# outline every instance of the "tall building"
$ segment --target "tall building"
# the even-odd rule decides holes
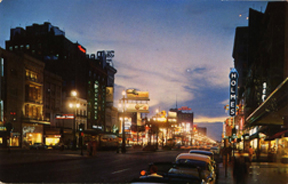
[[[44,115],[43,90],[45,64],[37,59],[25,54],[17,54],[4,50],[0,47],[0,53],[1,67],[3,71],[1,78],[1,90],[2,94],[1,98],[4,105],[4,123],[11,123],[13,128],[12,134],[10,140],[10,146],[20,146],[24,147],[34,143],[44,142],[44,125],[50,125],[50,121]]]
[[[102,52],[97,53],[97,58],[95,54],[87,55],[84,47],[78,43],[73,43],[65,37],[65,32],[47,22],[46,21],[43,25],[35,24],[28,26],[24,29],[19,27],[10,30],[10,40],[6,41],[6,50],[19,53],[25,53],[45,62],[45,70],[58,75],[62,77],[63,82],[62,86],[63,94],[62,92],[63,98],[69,97],[72,90],[76,90],[79,96],[78,97],[87,100],[87,129],[102,131],[111,131],[111,118],[106,122],[106,108],[112,108],[111,103],[106,101],[106,91],[108,86],[113,92],[114,82],[114,75],[116,74],[117,70],[113,67],[110,53]]]
[[[245,119],[236,117],[236,123],[241,124],[240,120],[245,122],[245,128],[242,133],[250,135],[250,140],[255,142],[257,148],[264,147],[268,148],[266,140],[274,140],[278,135],[278,138],[284,135],[283,128],[288,129],[288,93],[287,95],[288,86],[288,24],[287,20],[288,16],[288,2],[268,2],[266,9],[264,13],[251,9],[249,11],[249,23],[248,27],[239,27],[236,30],[233,54],[235,67],[239,72],[239,79],[242,83],[239,83],[239,99],[240,110],[244,112]],[[266,138],[262,140],[258,133],[266,134]],[[258,138],[256,142],[253,139]]]

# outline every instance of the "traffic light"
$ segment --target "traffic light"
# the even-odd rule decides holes
[[[79,130],[81,133],[84,129],[84,125],[85,124],[81,123],[79,125]]]
[[[16,121],[16,112],[10,112],[11,120]]]
[[[79,125],[79,135],[80,137],[83,136],[84,132],[83,134],[84,129],[84,125],[85,124],[81,123]]]

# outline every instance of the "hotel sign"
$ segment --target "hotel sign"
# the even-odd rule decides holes
[[[234,116],[236,115],[237,99],[237,95],[238,79],[239,75],[236,69],[234,67],[230,72],[229,76],[230,78],[230,89],[229,106],[229,114],[230,116]]]

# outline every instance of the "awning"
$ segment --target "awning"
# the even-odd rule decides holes
[[[268,138],[265,139],[265,141],[272,140],[278,138],[279,138],[284,134],[287,132],[288,132],[288,130],[284,130],[284,131],[279,132],[273,135],[268,137]]]
[[[258,132],[253,134],[249,137],[249,139],[250,141],[256,138],[259,138],[259,133]]]
[[[248,127],[264,125],[283,125],[283,118],[284,116],[288,116],[288,78],[286,78],[267,98],[259,107],[246,118],[246,126]]]

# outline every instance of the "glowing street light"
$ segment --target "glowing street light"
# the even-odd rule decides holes
[[[118,106],[120,111],[124,113],[124,115],[125,117],[126,108],[127,108],[128,104],[127,105],[128,100],[126,98],[126,93],[123,89],[122,94],[122,99],[120,99]],[[122,118],[119,120],[122,120],[122,145],[121,150],[122,153],[126,153],[126,146],[125,131],[125,126],[126,118],[124,117],[123,120]]]
[[[75,133],[76,135],[75,131],[76,117],[77,110],[80,106],[80,104],[76,103],[77,93],[76,91],[72,91],[71,94],[74,98],[74,103],[70,103],[69,106],[69,107],[74,109],[74,113],[73,124],[73,148],[75,151],[76,147],[76,137]],[[82,144],[81,145],[82,147]]]

